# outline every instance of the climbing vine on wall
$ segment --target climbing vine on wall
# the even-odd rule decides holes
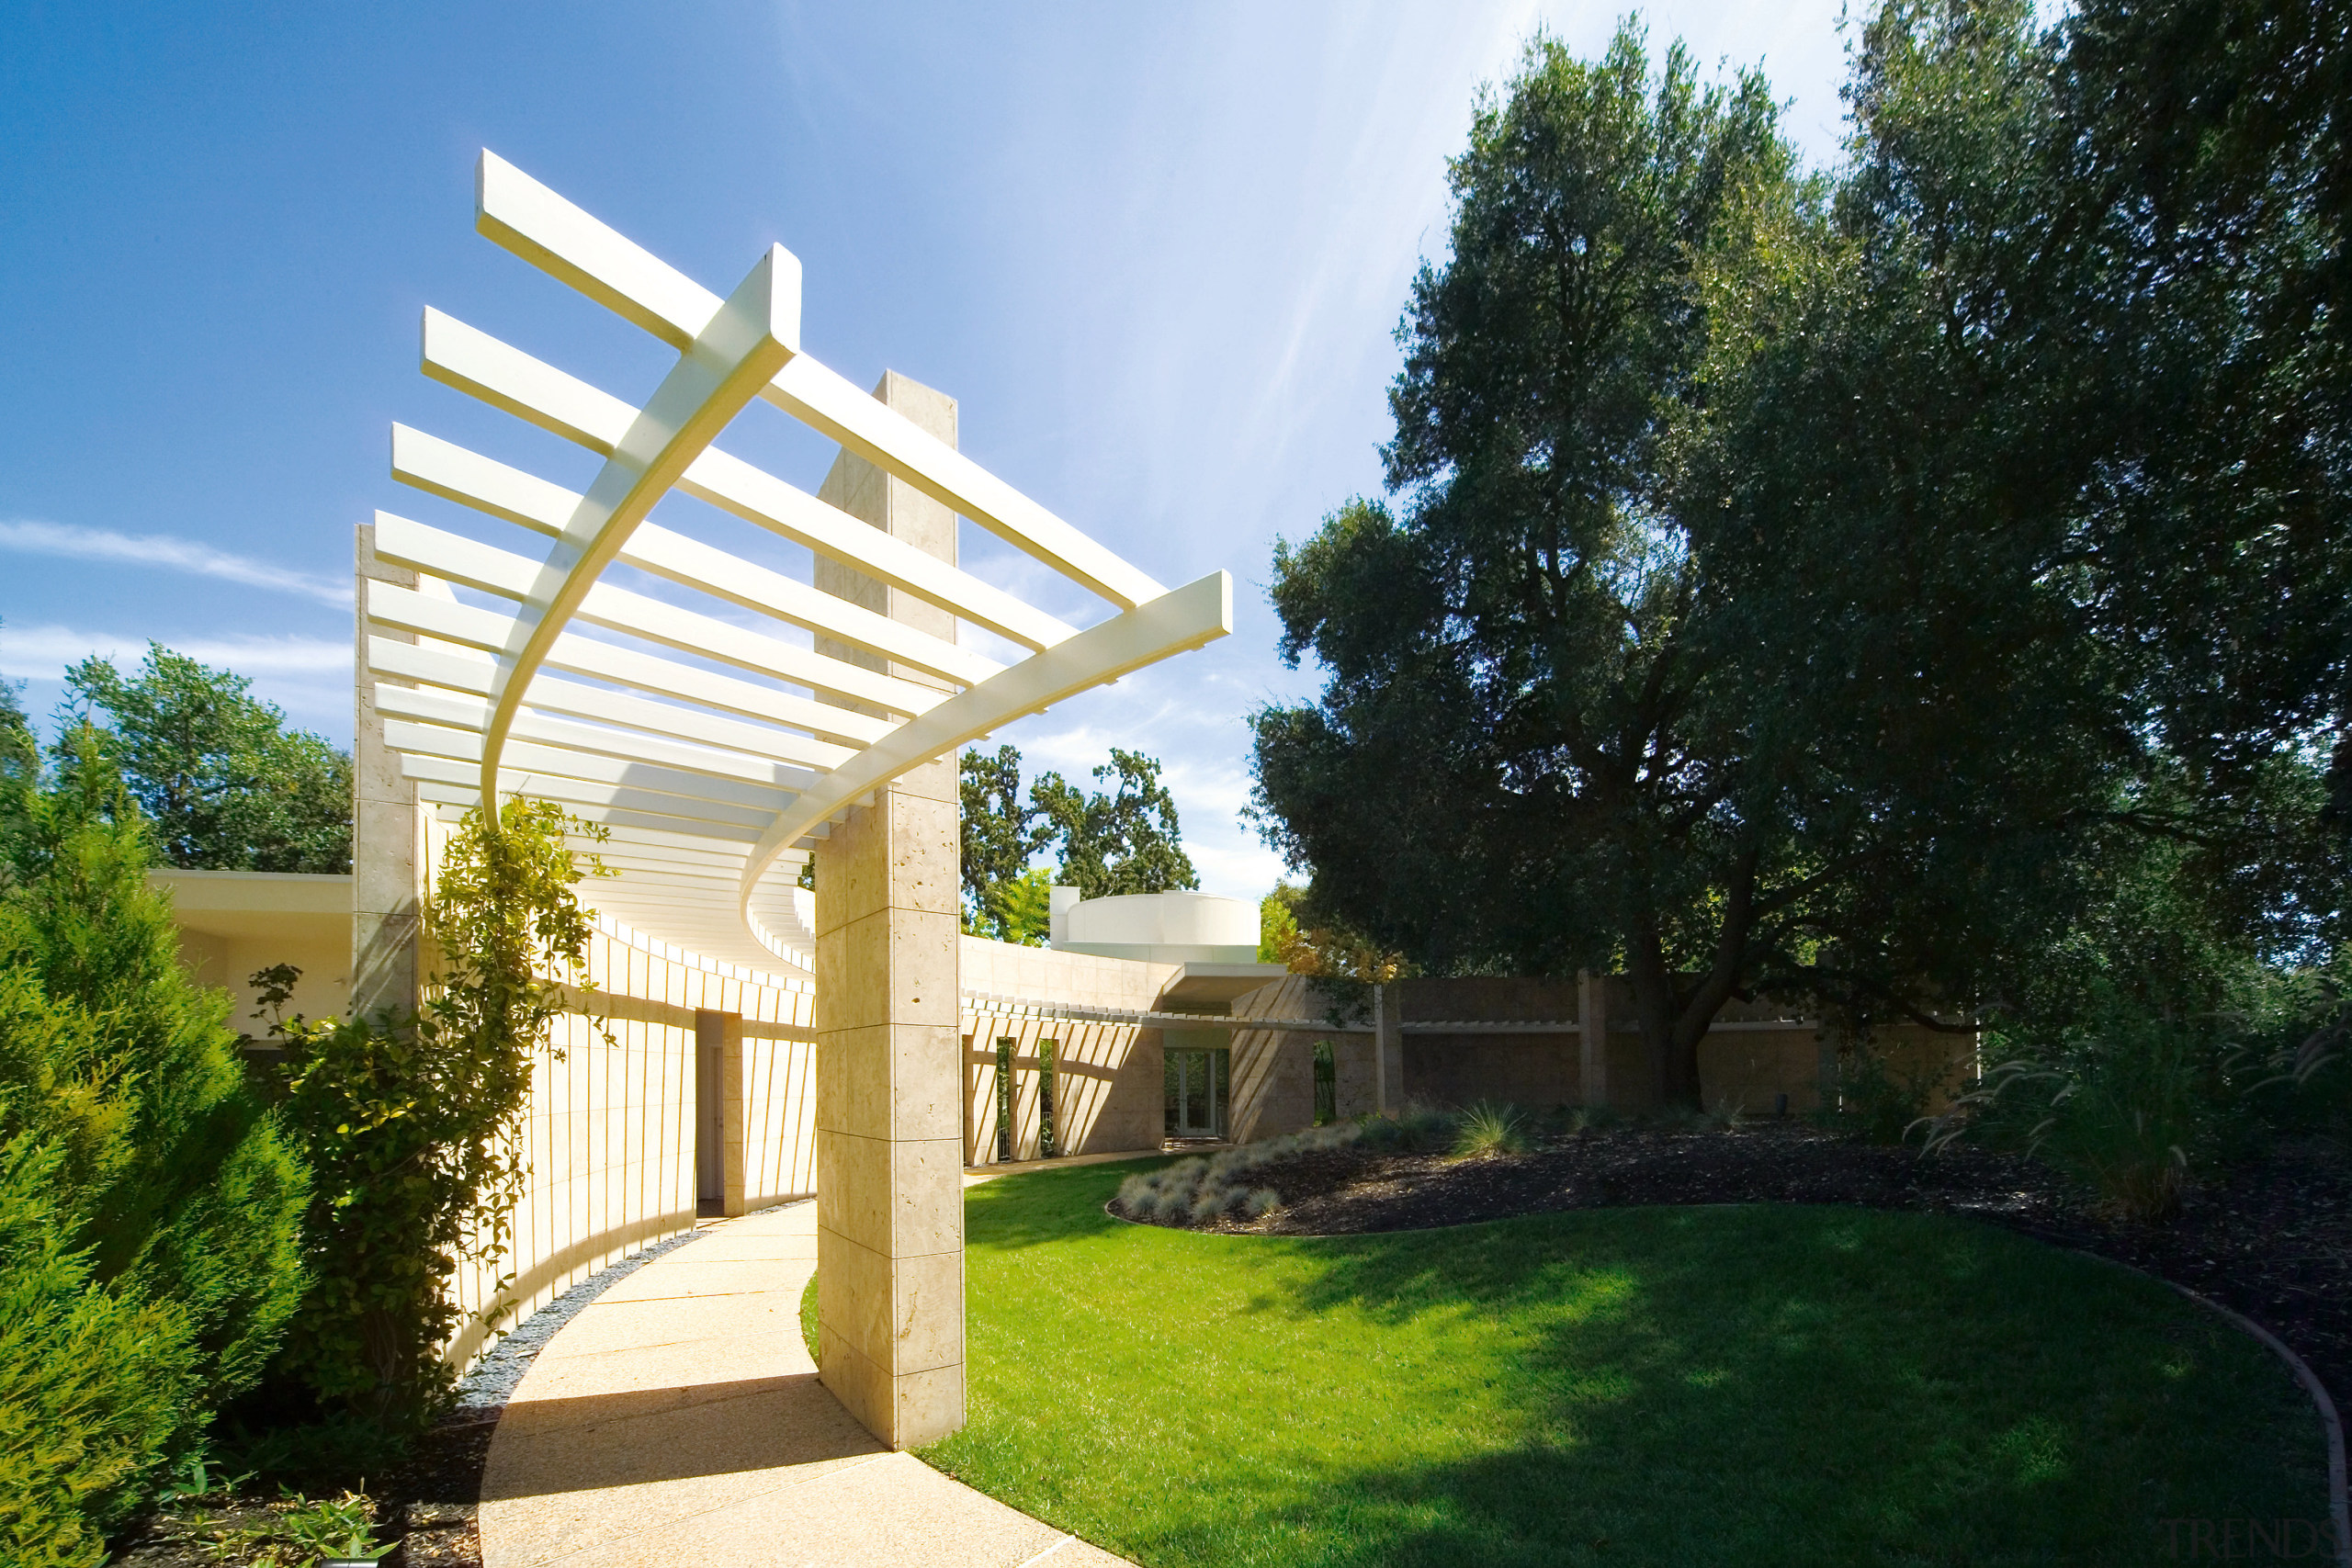
[[[505,1254],[528,1173],[524,1135],[534,1058],[575,991],[590,989],[584,971],[593,920],[574,893],[583,877],[609,874],[596,855],[575,856],[570,836],[601,840],[605,831],[542,801],[508,800],[493,817],[477,806],[449,838],[424,920],[432,976],[426,1000],[415,1017],[281,1021],[275,1031],[287,1048],[281,1074],[288,1126],[302,1142],[315,1176],[304,1238],[312,1287],[280,1356],[279,1371],[326,1405],[356,1408],[379,1418],[424,1421],[447,1400],[452,1375],[438,1357],[462,1317],[448,1288],[461,1262],[491,1262]],[[272,1007],[289,995],[295,972],[284,965],[254,977]]]

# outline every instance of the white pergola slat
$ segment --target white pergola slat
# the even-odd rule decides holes
[[[367,656],[386,734],[422,799],[450,817],[492,794],[548,797],[608,830],[601,852],[618,876],[588,890],[598,908],[627,926],[707,956],[768,969],[812,964],[811,901],[796,881],[810,843],[899,774],[1060,700],[1230,630],[1230,582],[1222,571],[1172,592],[803,352],[798,263],[774,246],[723,300],[486,151],[477,171],[477,229],[677,350],[679,359],[639,407],[436,310],[424,312],[422,361],[426,375],[598,454],[604,466],[583,493],[404,424],[391,431],[394,479],[523,532],[497,543],[379,513],[376,554],[418,573],[417,588],[366,584]],[[1108,602],[1110,617],[1084,630],[851,515],[713,445],[752,400],[763,399]],[[673,489],[933,605],[1029,651],[1009,665],[648,518]],[[658,581],[659,595],[604,579],[616,564]],[[505,611],[458,600],[453,587],[513,606]]]

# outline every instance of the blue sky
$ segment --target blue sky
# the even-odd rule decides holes
[[[1314,686],[1279,663],[1262,588],[1275,536],[1302,536],[1349,494],[1377,490],[1396,324],[1414,267],[1443,249],[1446,157],[1463,142],[1476,86],[1500,79],[1538,25],[1597,54],[1620,8],[1523,0],[1204,6],[54,6],[0,2],[0,670],[46,716],[63,664],[96,650],[133,661],[148,637],[247,674],[298,723],[349,743],[350,529],[378,508],[486,532],[388,478],[388,425],[397,419],[581,486],[587,458],[417,374],[418,316],[429,302],[624,396],[650,389],[667,355],[647,338],[472,233],[471,164],[485,145],[722,293],[773,241],[801,257],[807,348],[861,384],[893,367],[956,395],[967,452],[1171,585],[1222,567],[1237,580],[1234,637],[1005,732],[1034,763],[1078,776],[1123,744],[1163,758],[1207,890],[1256,897],[1280,868],[1246,826],[1248,712]],[[1837,0],[1679,5],[1646,9],[1654,46],[1681,35],[1702,62],[1764,63],[1810,157],[1836,156],[1843,52]],[[813,490],[830,453],[769,409],[754,408],[728,445]],[[1022,560],[967,525],[966,565],[1011,587],[1044,587]],[[1063,597],[1050,606],[1092,618],[1100,605]]]

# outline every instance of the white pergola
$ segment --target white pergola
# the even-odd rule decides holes
[[[435,310],[424,317],[424,374],[600,454],[605,463],[584,494],[401,424],[391,432],[394,477],[531,534],[494,544],[379,512],[374,538],[378,558],[416,570],[417,588],[367,584],[367,656],[386,740],[424,801],[451,815],[491,795],[544,797],[609,830],[601,853],[620,876],[594,889],[603,913],[677,947],[763,970],[809,970],[815,941],[797,873],[814,841],[899,775],[1065,698],[1230,630],[1230,580],[1220,570],[1171,592],[801,350],[799,262],[774,246],[722,299],[487,151],[477,169],[477,229],[490,239],[672,345],[679,360],[641,404],[623,400]],[[765,400],[1107,602],[1107,616],[1082,630],[719,449],[714,442],[755,397]],[[673,488],[983,628],[1026,651],[1007,664],[648,519]],[[654,595],[603,578],[616,561],[685,592]],[[866,655],[857,661],[818,649],[835,644]]]

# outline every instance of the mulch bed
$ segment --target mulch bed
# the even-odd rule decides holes
[[[571,1287],[508,1332],[475,1365],[459,1386],[456,1406],[416,1441],[404,1461],[379,1477],[342,1477],[342,1483],[365,1492],[373,1501],[379,1539],[398,1543],[398,1550],[382,1560],[386,1568],[482,1568],[476,1519],[482,1476],[492,1435],[505,1404],[543,1346],[597,1296],[646,1263],[696,1238],[699,1227],[657,1243]],[[221,1560],[207,1551],[203,1536],[173,1512],[160,1511],[140,1517],[116,1542],[112,1562],[125,1568],[216,1568]],[[207,1497],[199,1505],[216,1529],[260,1524],[267,1514],[267,1495]],[[312,1495],[334,1490],[313,1483]]]
[[[1256,1222],[1225,1218],[1196,1228],[1267,1235],[1362,1234],[1438,1227],[1551,1211],[1622,1205],[1768,1202],[1844,1204],[1962,1214],[2127,1264],[2208,1296],[2267,1327],[2307,1360],[2345,1411],[2352,1412],[2352,1153],[2325,1139],[2282,1142],[2263,1160],[2236,1167],[2191,1190],[2177,1219],[2162,1224],[2134,1224],[2105,1217],[2090,1196],[2035,1159],[1956,1145],[1936,1155],[1871,1145],[1793,1121],[1721,1129],[1621,1129],[1559,1135],[1525,1153],[1455,1160],[1442,1155],[1386,1153],[1347,1145],[1305,1152],[1251,1169],[1247,1184],[1274,1188],[1283,1206]]]
[[[398,1551],[382,1559],[387,1568],[482,1568],[475,1519],[482,1471],[498,1411],[458,1411],[421,1438],[404,1461],[379,1479],[367,1477],[379,1539],[398,1541]],[[202,1500],[195,1510],[205,1529],[191,1529],[188,1515],[163,1511],[141,1517],[117,1543],[111,1562],[129,1568],[216,1568],[222,1560],[207,1548],[210,1531],[265,1523],[269,1511],[264,1496],[215,1496]]]

